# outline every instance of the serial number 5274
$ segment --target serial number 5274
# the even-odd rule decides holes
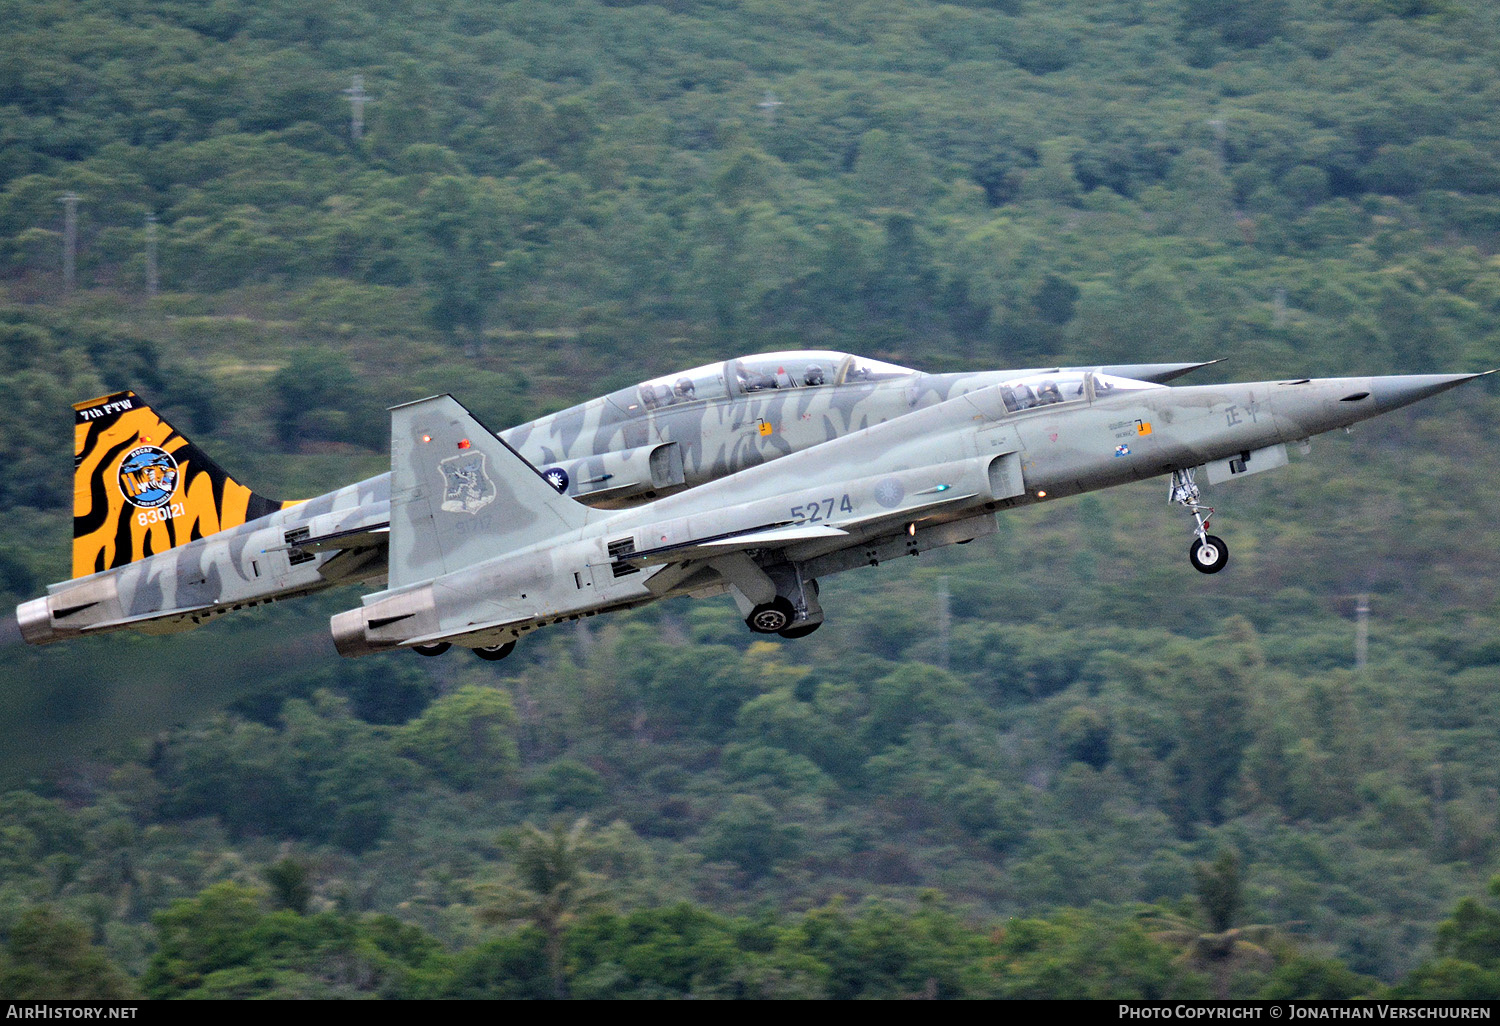
[[[790,511],[791,516],[797,523],[812,523],[830,519],[835,510],[844,513],[850,513],[854,511],[849,495],[845,493],[841,498],[830,497],[793,507]]]

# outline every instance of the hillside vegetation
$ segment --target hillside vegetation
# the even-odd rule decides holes
[[[1500,983],[1496,922],[1500,617],[1495,378],[1316,443],[1310,458],[1212,493],[1234,563],[1214,579],[1189,569],[1187,521],[1156,481],[1003,517],[995,540],[824,581],[828,626],[802,642],[754,641],[727,600],[670,604],[530,637],[509,661],[336,658],[325,627],[354,591],[233,616],[192,635],[5,650],[0,813],[0,990],[11,996],[1356,996],[1494,996]],[[243,480],[277,497],[314,494],[384,467],[388,404],[449,390],[494,426],[516,422],[676,368],[764,349],[834,347],[935,371],[1046,364],[1225,358],[1193,381],[1487,369],[1500,364],[1500,82],[1493,73],[1500,13],[1476,0],[851,0],[260,1],[0,0],[0,443],[0,593],[19,602],[67,574],[72,401],[136,387]],[[64,279],[66,193],[77,195],[75,284]],[[1368,662],[1355,668],[1356,596],[1370,595]],[[368,95],[361,138],[351,136],[353,76]]]

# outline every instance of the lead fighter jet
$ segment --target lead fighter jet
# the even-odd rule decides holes
[[[491,659],[505,657],[524,633],[540,627],[674,596],[731,593],[752,631],[798,638],[823,623],[816,581],[830,574],[994,532],[995,512],[1155,476],[1170,476],[1169,497],[1193,516],[1192,567],[1217,574],[1228,563],[1228,545],[1208,531],[1210,509],[1201,502],[1198,475],[1213,484],[1287,464],[1287,446],[1409,404],[1483,375],[1467,374],[1318,379],[1171,388],[1101,373],[1035,375],[979,388],[938,404],[630,510],[592,509],[559,492],[510,445],[490,433],[449,395],[427,399],[392,410],[389,587],[331,619],[338,652],[354,657],[403,647],[434,655],[458,644]]]
[[[51,585],[46,596],[18,606],[17,617],[24,640],[36,644],[124,629],[161,633],[190,629],[226,612],[347,583],[377,581],[386,576],[390,512],[390,475],[380,475],[300,503],[269,501],[234,480],[132,392],[121,392],[75,405],[73,580]],[[734,359],[656,378],[502,432],[504,442],[538,467],[555,489],[596,507],[620,508],[673,494],[1005,380],[1038,371],[929,374],[843,353],[800,350]],[[444,508],[477,510],[486,502],[485,479],[477,467],[453,464]],[[1204,363],[1125,365],[1103,371],[1167,381]]]

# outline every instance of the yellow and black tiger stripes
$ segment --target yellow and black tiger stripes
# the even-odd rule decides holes
[[[230,478],[222,469],[129,390],[75,404],[75,443],[73,577],[80,577],[124,565],[244,523],[293,504],[268,500]]]

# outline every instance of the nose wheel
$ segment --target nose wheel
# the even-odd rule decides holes
[[[1226,567],[1228,560],[1228,547],[1221,538],[1213,535],[1206,535],[1203,537],[1194,539],[1190,548],[1190,560],[1195,569],[1205,574],[1214,574]]]
[[[1168,501],[1183,505],[1194,517],[1196,526],[1194,539],[1189,550],[1190,561],[1194,568],[1203,574],[1216,574],[1228,564],[1228,546],[1222,539],[1208,533],[1211,518],[1216,510],[1201,503],[1201,493],[1195,482],[1193,469],[1189,468],[1172,472]]]

